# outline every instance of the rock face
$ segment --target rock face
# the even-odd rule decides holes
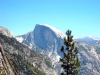
[[[61,31],[51,26],[47,25],[40,25],[38,24],[36,25],[34,30],[26,34],[21,36],[17,36],[16,38],[18,41],[23,40],[20,42],[28,46],[29,48],[38,52],[40,52],[47,55],[51,58],[52,66],[53,64],[54,68],[56,68],[58,72],[58,68],[61,67],[60,66],[58,62],[59,62],[59,59],[62,54],[61,55],[60,49],[63,43],[63,39],[65,36]],[[59,65],[59,67],[57,66],[58,65]]]
[[[59,57],[62,56],[61,51],[60,53],[60,49],[63,44],[63,39],[65,36],[64,34],[57,29],[53,27],[46,25],[36,25],[35,29],[34,30],[34,42],[38,47],[42,48],[51,59],[52,61],[52,63],[57,71],[58,71],[59,74],[60,70],[60,66],[58,65],[61,65],[57,62],[59,62]],[[99,43],[100,40],[97,39],[93,37],[88,36],[84,38],[81,38],[75,39],[77,44],[75,45],[78,47],[79,51],[78,57],[80,58],[81,64],[80,71],[79,75],[90,75],[88,74],[95,75],[93,74],[98,75],[100,74],[100,52],[99,54],[100,50],[99,51],[100,47],[100,43],[99,45],[100,41]]]
[[[13,37],[13,35],[9,29],[8,31],[8,29],[1,26],[0,27],[0,34],[1,32],[4,36],[5,35],[9,37]]]
[[[42,49],[42,53],[43,53],[47,54],[50,58],[52,62],[52,64],[58,73],[58,75],[60,74],[60,63],[58,63],[59,61],[60,55],[62,58],[62,55],[60,49],[63,44],[63,39],[65,36],[62,32],[55,28],[48,25],[41,25],[37,24],[35,27],[35,29],[31,32],[28,33],[29,35],[26,34],[25,36],[27,36],[26,39],[22,40],[26,42],[23,42],[23,43],[30,47],[30,43],[32,47],[33,46],[32,44],[33,42],[35,46],[36,45]],[[88,37],[74,39],[79,51],[78,56],[80,58],[81,64],[80,71],[79,75],[100,75],[100,40],[96,38],[88,36]],[[21,36],[19,37],[24,38],[26,37]],[[31,39],[31,41],[28,40]]]
[[[61,46],[63,42],[62,41],[63,37],[64,39],[64,34],[59,30],[55,28],[48,25],[41,25],[37,24],[35,27],[34,32],[34,43],[40,47],[44,50],[48,50],[47,49],[48,46],[52,47],[52,44],[54,46],[56,42],[57,46],[58,44],[57,49],[60,49],[59,45],[60,46]]]
[[[79,75],[100,75],[100,45],[95,45],[82,42],[77,42],[76,44],[78,48],[79,52],[78,57],[79,57],[81,62],[80,71]]]
[[[31,49],[35,46],[33,46],[34,44],[34,40],[33,31],[29,32],[27,34],[20,36],[16,36],[17,41],[19,41],[19,42],[29,46],[30,50]],[[27,41],[26,42],[26,40],[27,40]]]
[[[77,41],[76,44],[79,50],[79,56],[81,63],[80,71],[79,75],[100,75],[100,39],[98,38],[96,38],[92,36],[88,36],[81,38],[77,38],[73,40]]]
[[[9,54],[5,54],[5,52],[4,52],[3,47],[0,45],[0,73],[1,75],[20,75],[20,73],[19,70],[17,69],[17,66],[15,66],[15,64],[14,61],[12,60],[12,57]],[[11,61],[12,60],[12,61]],[[12,64],[13,63],[13,64]],[[16,68],[15,68],[16,67]]]
[[[18,65],[18,68],[20,72],[20,75],[50,75],[54,74],[57,75],[50,61],[52,61],[47,57],[49,56],[43,55],[41,54],[29,49],[29,48],[21,43],[20,43],[14,38],[10,38],[4,35],[0,34],[0,43],[3,47],[5,52],[10,55],[12,55],[10,56],[14,58],[12,59],[11,60],[12,65],[14,63],[12,62],[13,60],[14,59]],[[14,68],[13,65],[12,68]],[[14,74],[9,74],[12,75]]]
[[[32,31],[28,32],[28,33],[24,35],[18,36],[15,37],[17,41],[20,41],[18,42],[22,43],[30,48],[30,49],[40,53],[44,52],[43,51],[42,49],[35,45],[34,40],[34,31]]]
[[[61,55],[60,49],[63,44],[63,39],[65,36],[61,31],[51,26],[47,25],[41,25],[37,24],[35,27],[34,32],[34,43],[39,47],[44,50],[45,54],[46,54],[50,57],[52,61],[52,65],[54,65],[55,67],[57,61],[58,63],[59,61],[59,59]]]

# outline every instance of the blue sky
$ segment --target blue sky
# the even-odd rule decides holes
[[[76,37],[77,36],[84,36],[91,35],[96,37],[100,37],[100,0],[0,0],[0,25],[5,27],[9,29],[15,36],[25,34],[30,31],[33,30],[36,24],[48,24],[57,28],[63,32],[64,34],[68,28],[69,29],[72,30],[72,34]]]

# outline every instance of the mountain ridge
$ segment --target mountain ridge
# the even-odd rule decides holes
[[[38,25],[38,28],[37,25],[33,31],[33,35],[35,39],[33,39],[34,43],[39,47],[43,49],[44,53],[46,53],[51,59],[53,66],[54,64],[55,69],[58,73],[59,75],[60,71],[60,67],[59,60],[56,59],[59,59],[61,55],[62,57],[61,51],[60,53],[60,48],[63,44],[64,46],[62,37],[57,37],[60,35],[56,35],[58,34],[50,27],[49,29],[49,26],[44,25],[40,26],[42,25]],[[81,59],[82,66],[81,64],[81,70],[79,74],[80,75],[89,75],[89,74],[93,75],[96,74],[94,75],[99,75],[100,73],[98,70],[100,65],[99,66],[100,62],[99,64],[100,57],[99,54],[100,56],[99,52],[100,54],[99,48],[100,50],[100,45],[96,44],[95,40],[93,38],[89,37],[88,38],[88,43],[84,41],[84,39],[83,37],[80,42],[78,38],[77,40],[74,39],[75,42],[77,47],[78,47],[79,51],[78,57]],[[92,68],[88,67],[88,64],[93,66]],[[85,39],[87,42],[87,38],[85,38]],[[96,69],[91,69],[94,67]],[[93,44],[90,43],[95,43]],[[89,40],[90,38],[90,42]],[[92,62],[93,61],[95,62]]]
[[[91,35],[86,35],[88,36],[80,37],[76,37],[73,39],[79,39],[90,38],[94,40],[100,40],[100,37],[96,37]]]
[[[54,73],[56,75],[56,73],[53,69],[49,58],[48,57],[36,52],[31,50],[26,46],[20,43],[14,38],[10,38],[4,35],[0,34],[0,43],[3,47],[5,52],[9,53],[14,59],[18,64],[19,69],[21,73],[21,75],[46,75],[47,72],[48,74],[48,75],[52,73]],[[27,66],[27,68],[24,67]]]
[[[53,29],[45,26],[47,25],[43,25],[42,29],[40,26],[42,25],[39,25],[38,29],[36,26],[35,29],[33,31],[28,33],[29,34],[24,34],[24,37],[23,35],[19,37],[21,37],[24,38],[22,42],[24,44],[30,48],[31,50],[35,46],[38,46],[36,47],[35,47],[35,51],[37,51],[38,52],[37,48],[38,50],[39,48],[39,52],[44,54],[46,54],[51,58],[52,64],[54,67],[56,71],[56,73],[57,71],[59,75],[61,70],[60,67],[59,59],[61,55],[62,57],[61,51],[60,53],[60,48],[63,44],[63,39],[61,36],[60,38],[58,34],[56,34],[56,32],[52,30]],[[89,37],[84,39],[83,37],[81,40],[79,38],[75,40],[74,38],[74,40],[76,44],[77,48],[78,46],[79,52],[78,57],[80,58],[81,62],[80,72],[79,75],[100,75],[100,70],[99,72],[100,66],[100,44],[99,40],[96,40],[89,36]],[[38,30],[38,34],[37,32]],[[97,42],[99,43],[96,43]],[[41,43],[43,44],[40,44]]]

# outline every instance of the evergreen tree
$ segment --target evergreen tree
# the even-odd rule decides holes
[[[78,51],[76,46],[75,48],[74,45],[75,44],[72,38],[74,37],[71,35],[71,31],[69,30],[66,32],[67,38],[64,38],[64,43],[66,47],[65,49],[63,45],[61,48],[61,52],[63,52],[64,57],[62,58],[60,58],[60,60],[62,63],[61,67],[63,68],[64,72],[60,74],[63,75],[74,75],[78,74],[80,65],[80,62],[77,56]]]

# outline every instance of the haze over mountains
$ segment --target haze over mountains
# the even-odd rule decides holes
[[[21,43],[22,43],[27,46],[32,50],[36,50],[35,51],[40,53],[44,55],[44,54],[49,56],[48,57],[52,60],[49,61],[52,62],[53,67],[56,71],[58,74],[59,75],[60,69],[61,69],[59,61],[60,55],[61,57],[63,56],[61,52],[60,51],[61,46],[64,45],[63,42],[63,38],[67,36],[66,35],[62,33],[62,32],[54,27],[53,27],[49,25],[43,25],[37,24],[33,30],[34,31],[29,32],[26,34],[19,36],[14,37]],[[80,72],[79,75],[100,75],[100,39],[98,39],[94,37],[90,36],[85,36],[87,37],[79,38],[75,38],[74,40],[79,51],[78,56],[81,62]],[[74,35],[74,31],[73,34],[71,35]],[[49,74],[47,73],[46,73],[47,75]],[[52,75],[54,75],[53,73]]]

